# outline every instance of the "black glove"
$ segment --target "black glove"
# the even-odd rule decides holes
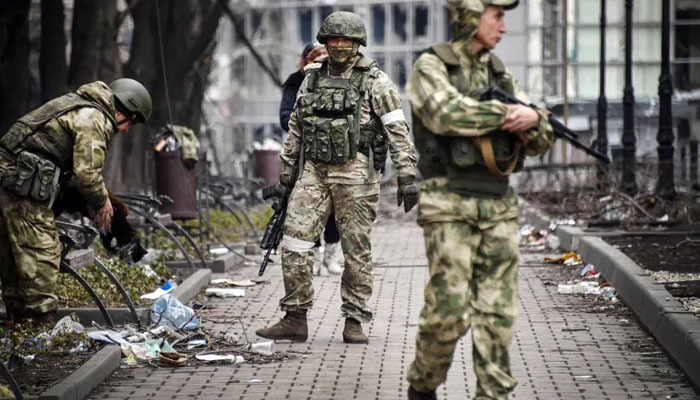
[[[405,213],[409,211],[417,204],[419,194],[418,189],[414,183],[414,179],[411,177],[399,177],[398,181],[399,187],[397,193],[397,206],[401,206],[403,201]]]

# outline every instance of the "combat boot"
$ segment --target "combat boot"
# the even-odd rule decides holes
[[[285,316],[277,323],[269,327],[260,329],[256,331],[256,335],[267,339],[278,340],[289,340],[295,342],[303,342],[307,340],[308,334],[308,330],[306,312],[287,312]]]
[[[343,273],[343,268],[339,264],[337,258],[338,249],[340,248],[340,243],[326,244],[324,253],[323,258],[323,264],[331,275],[339,275]]]
[[[416,391],[413,387],[409,386],[408,393],[408,399],[411,400],[437,400],[436,392],[434,390],[429,392],[422,392]]]
[[[369,340],[367,336],[363,333],[361,323],[356,320],[352,318],[346,318],[345,322],[345,326],[343,332],[343,340],[345,343],[358,344],[367,344]]]

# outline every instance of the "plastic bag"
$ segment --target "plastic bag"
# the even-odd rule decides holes
[[[169,294],[164,294],[155,301],[151,310],[151,319],[152,323],[166,326],[175,329],[198,329],[199,323],[197,319],[193,318],[194,314],[194,310],[190,307],[184,305],[175,297]]]

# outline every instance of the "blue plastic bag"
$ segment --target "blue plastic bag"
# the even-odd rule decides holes
[[[195,313],[192,308],[184,305],[175,297],[170,294],[164,294],[155,301],[151,310],[151,320],[153,324],[162,325],[175,329],[196,329],[200,326],[197,319],[193,317]]]

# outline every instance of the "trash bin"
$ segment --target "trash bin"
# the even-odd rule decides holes
[[[281,165],[280,152],[277,150],[268,150],[258,149],[253,151],[253,157],[254,161],[253,172],[254,176],[261,178],[269,185],[279,183],[279,176],[281,169]]]
[[[196,197],[197,181],[196,168],[186,168],[182,160],[182,151],[179,149],[175,151],[166,151],[156,152],[155,156],[156,178],[156,191],[158,195],[166,195],[174,201],[170,209],[171,216],[175,219],[194,219],[198,218]]]

